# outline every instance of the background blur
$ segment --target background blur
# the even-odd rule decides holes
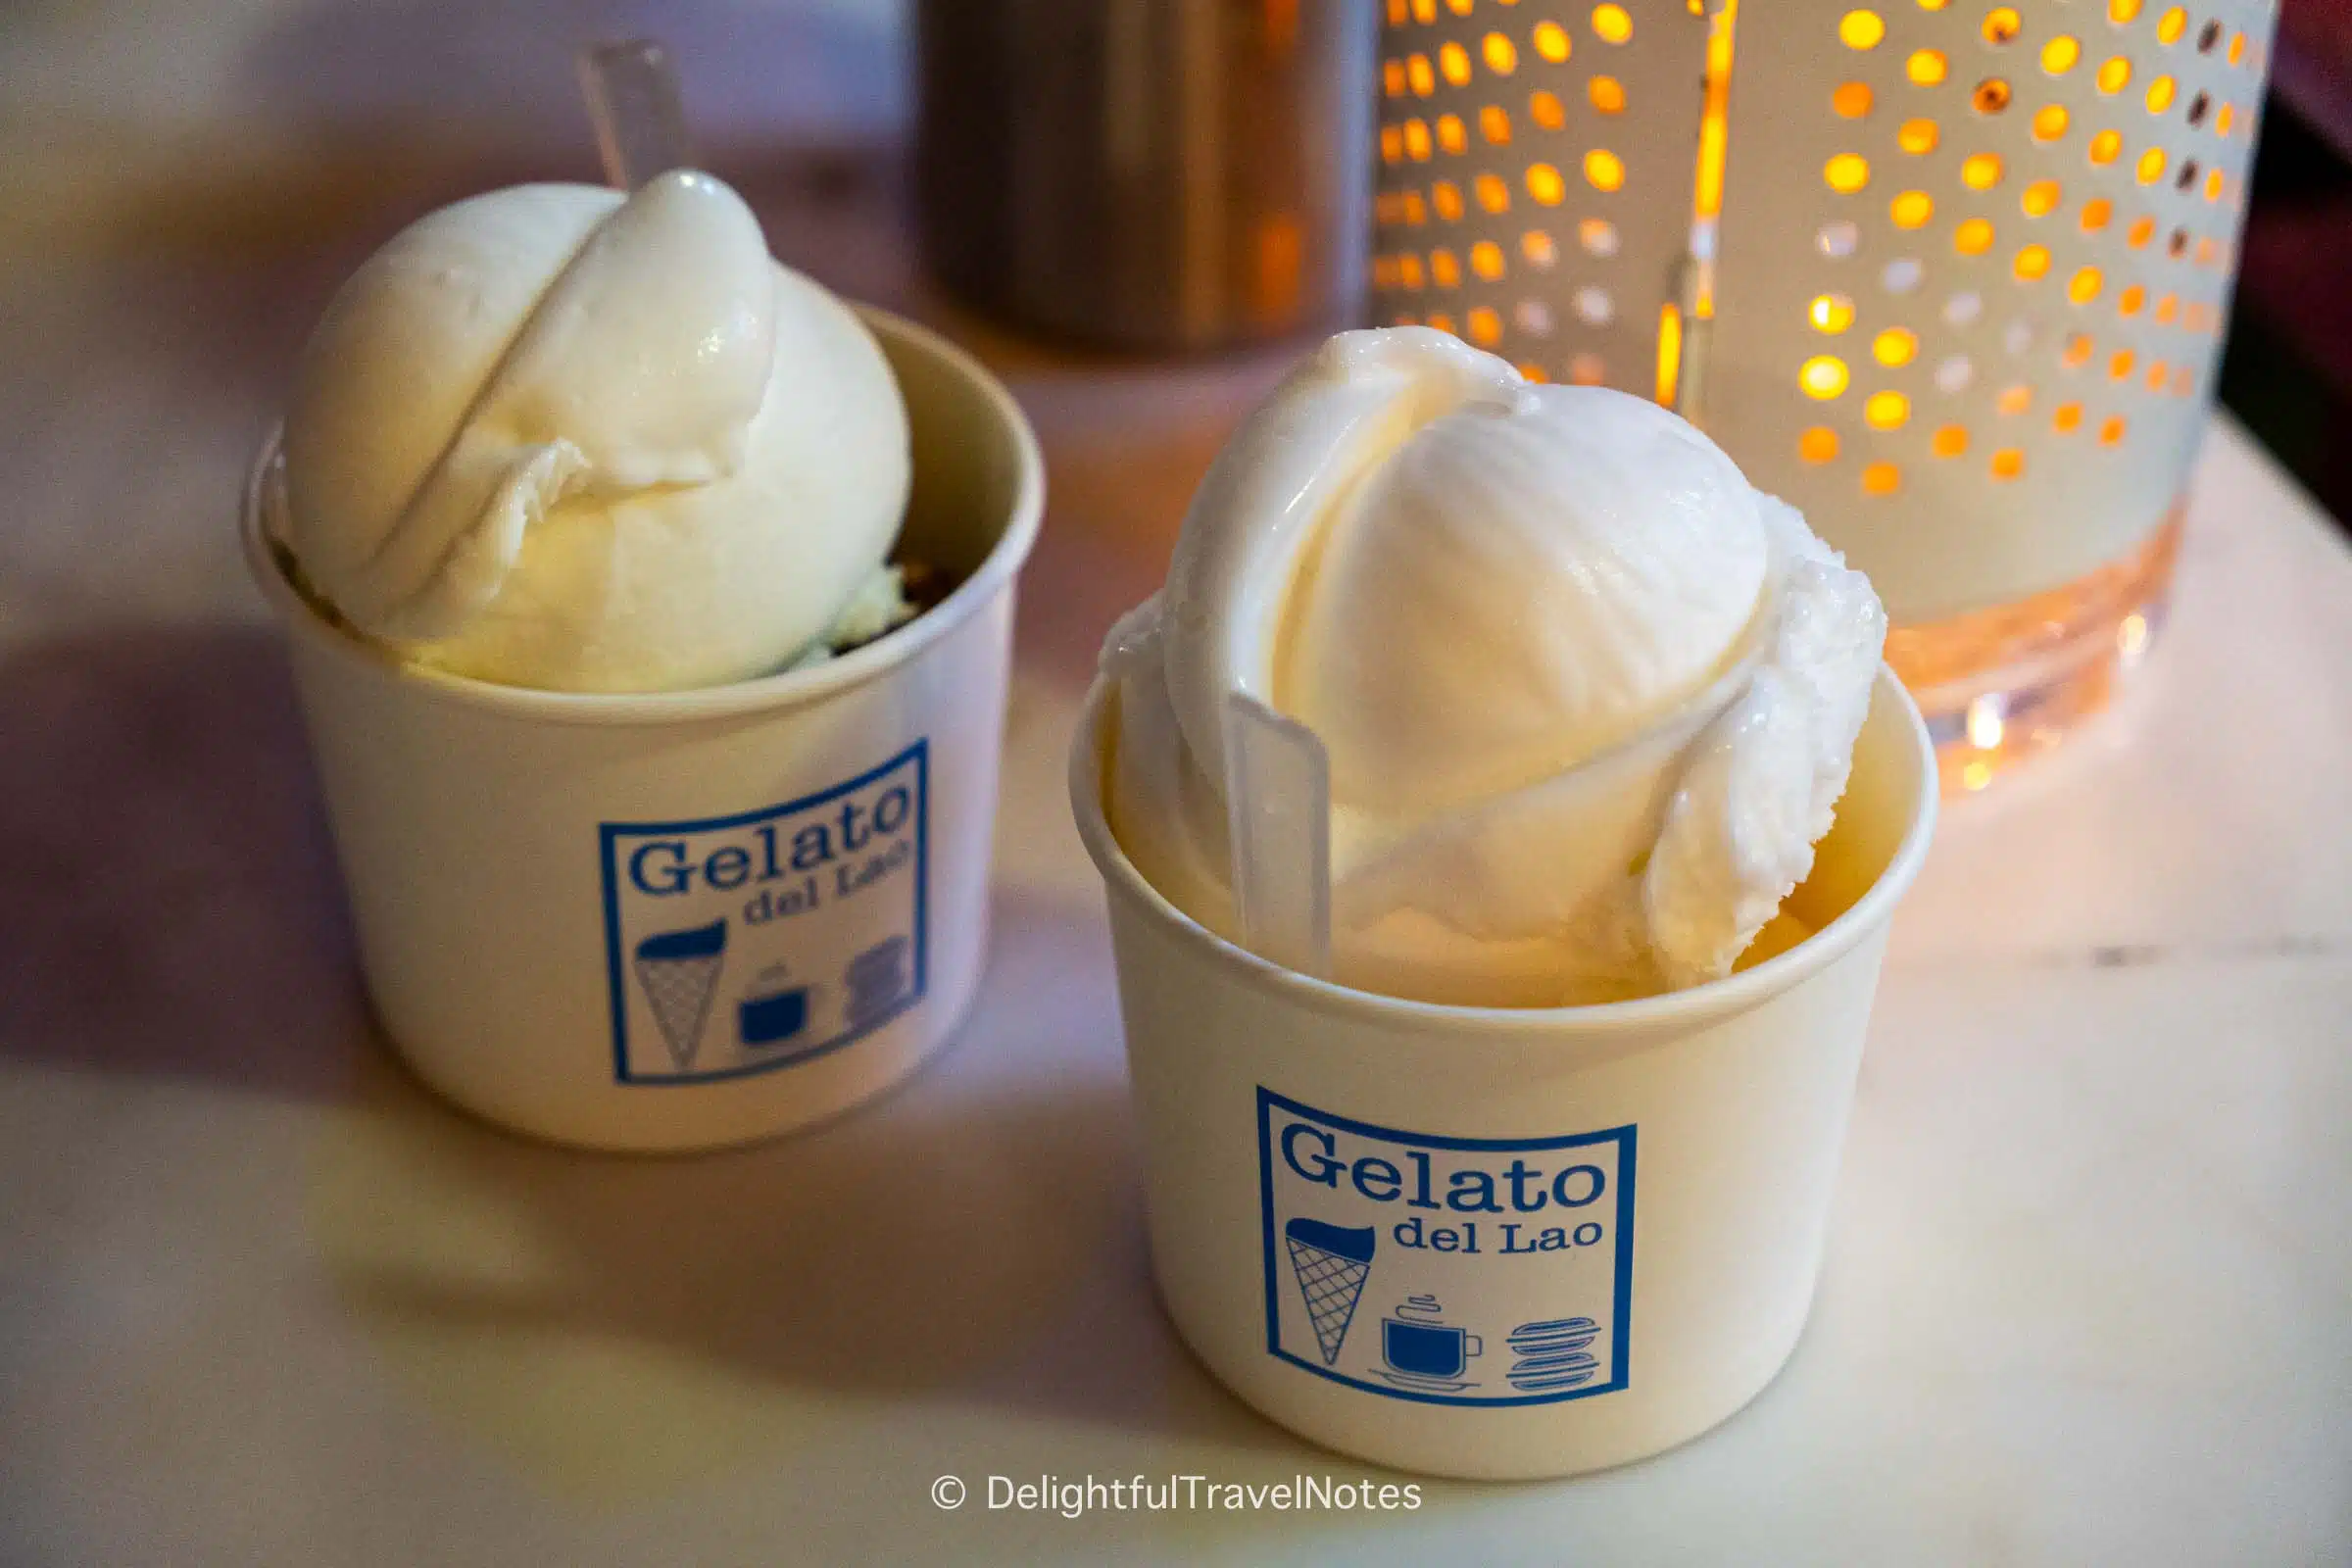
[[[61,445],[151,467],[155,484],[221,499],[245,438],[172,426],[188,417],[256,432],[302,331],[339,275],[405,221],[459,194],[522,177],[597,177],[570,51],[591,36],[651,32],[673,45],[704,158],[767,213],[778,254],[857,295],[906,305],[917,277],[901,212],[899,148],[912,118],[906,0],[11,0],[0,22],[0,315],[26,368],[12,384],[42,391],[29,407],[0,407],[0,481],[42,513],[69,499],[43,489],[71,479]],[[2352,511],[2352,446],[2339,441],[2352,387],[2352,0],[2286,0],[2244,256],[2239,317],[2223,396],[2339,516]],[[102,552],[128,542],[112,529],[73,541],[75,568],[0,585],[0,613],[39,616],[63,596],[109,592]],[[188,549],[198,577],[234,568],[208,529],[195,541],[140,535],[136,548]]]
[[[274,412],[305,332],[341,277],[407,221],[460,195],[523,178],[600,178],[571,57],[579,41],[618,33],[658,33],[676,49],[701,150],[760,208],[778,255],[861,297],[904,303],[909,263],[885,212],[890,181],[876,152],[907,122],[903,7],[886,0],[800,0],[704,5],[565,0],[13,0],[0,10],[0,315],[12,373],[0,379],[0,492],[10,496],[11,568],[0,576],[0,624],[15,642],[54,628],[195,619],[250,598],[229,527],[240,471]]]
[[[1268,1482],[1322,1464],[1220,1394],[1171,1337],[1151,1293],[1099,883],[1071,838],[1060,750],[1103,627],[1156,585],[1187,496],[1241,411],[1296,349],[1188,364],[1073,355],[991,327],[924,283],[904,218],[907,5],[882,0],[0,0],[0,1562],[513,1562],[940,1560],[951,1529],[918,1489],[949,1468],[1199,1470]],[[900,1099],[825,1133],[716,1161],[564,1161],[442,1112],[390,1064],[366,1010],[283,651],[235,550],[237,487],[326,296],[370,250],[430,207],[519,178],[598,177],[571,53],[586,38],[644,31],[674,47],[705,161],[753,200],[778,255],[840,290],[936,321],[1001,372],[1037,424],[1052,471],[1052,516],[1023,579],[991,976],[968,1039]],[[2229,428],[2209,440],[2178,612],[2134,713],[1950,815],[1898,929],[1804,1373],[1676,1459],[1547,1492],[1451,1488],[1418,1526],[1264,1518],[1062,1522],[965,1536],[999,1561],[1369,1561],[1377,1529],[1402,1561],[2339,1562],[2352,1533],[2346,1016],[2352,1016],[2348,564]],[[2352,511],[2352,0],[2286,0],[2223,394],[2341,518]]]

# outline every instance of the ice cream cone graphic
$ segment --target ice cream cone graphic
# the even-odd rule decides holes
[[[723,961],[727,931],[724,918],[704,926],[655,935],[640,942],[634,951],[634,968],[677,1069],[684,1072],[695,1056]]]
[[[1289,1252],[1326,1366],[1335,1365],[1368,1276],[1376,1240],[1373,1227],[1345,1228],[1309,1218],[1291,1218],[1284,1230]]]

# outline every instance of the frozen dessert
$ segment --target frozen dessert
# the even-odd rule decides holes
[[[1106,800],[1113,833],[1146,879],[1202,925],[1233,937],[1222,728],[1228,693],[1243,692],[1314,730],[1330,757],[1333,967],[1343,984],[1406,998],[1467,1004],[1556,1005],[1632,998],[1723,977],[1758,938],[1784,946],[1803,934],[1774,917],[1832,823],[1880,660],[1886,617],[1872,587],[1687,421],[1649,402],[1602,389],[1532,384],[1504,362],[1425,327],[1335,336],[1249,418],[1210,469],[1188,514],[1164,589],[1114,628],[1103,662],[1119,692]]]
[[[284,431],[284,496],[271,526],[309,592],[358,631],[419,664],[502,683],[579,691],[653,691],[729,682],[823,656],[845,612],[866,631],[905,612],[886,564],[909,487],[908,424],[898,388],[877,343],[850,310],[815,283],[771,261],[755,216],[730,188],[707,174],[678,170],[628,193],[574,184],[520,185],[460,202],[414,223],[367,262],[338,292],[306,347]]]

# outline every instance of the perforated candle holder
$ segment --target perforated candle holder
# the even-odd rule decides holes
[[[1708,429],[1760,487],[1788,499],[1877,583],[1895,623],[1887,654],[1930,714],[1949,788],[1972,791],[2094,710],[2148,650],[2171,579],[2184,485],[2213,393],[2276,10],[2275,0],[2171,6],[2140,0],[1889,0],[1869,9],[1811,0],[1649,0],[1569,5],[1547,0],[1386,0],[1373,288],[1380,319],[1435,325],[1515,361],[1531,376],[1611,386],[1656,398]]]

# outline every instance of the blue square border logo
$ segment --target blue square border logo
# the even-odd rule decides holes
[[[619,821],[599,823],[599,854],[614,1082],[632,1087],[707,1084],[767,1073],[805,1064],[844,1049],[881,1029],[922,1003],[928,991],[928,853],[929,762],[927,739],[918,739],[888,760],[837,785],[776,805],[726,815],[649,822]],[[855,1011],[835,1031],[812,1043],[800,1042],[769,1059],[743,1061],[703,1069],[654,1072],[632,1067],[629,994],[626,989],[629,946],[624,937],[622,857],[629,841],[659,838],[692,842],[696,835],[756,833],[849,800],[903,774],[910,782],[912,802],[905,833],[908,858],[903,917],[886,927],[895,940],[903,938],[905,960],[886,1000]],[[820,923],[840,910],[819,910],[801,919]]]
[[[1629,1387],[1638,1128],[1635,1124],[1554,1137],[1511,1139],[1474,1139],[1423,1134],[1336,1115],[1258,1085],[1255,1098],[1267,1353],[1306,1372],[1378,1396],[1468,1408],[1500,1408],[1563,1402],[1621,1391]],[[1319,1129],[1404,1150],[1478,1155],[1609,1149],[1615,1155],[1613,1236],[1607,1244],[1607,1377],[1577,1386],[1488,1396],[1469,1396],[1438,1387],[1432,1379],[1390,1376],[1390,1387],[1336,1367],[1337,1349],[1326,1345],[1324,1364],[1285,1347],[1282,1316],[1283,1286],[1291,1274],[1282,1267],[1281,1254],[1287,1240],[1298,1267],[1297,1233],[1287,1237],[1277,1215],[1275,1120],[1277,1112],[1302,1120]],[[1372,1243],[1366,1230],[1364,1264],[1368,1271]],[[1336,1227],[1324,1226],[1331,1235],[1348,1234]],[[1355,1314],[1351,1298],[1347,1318]]]

